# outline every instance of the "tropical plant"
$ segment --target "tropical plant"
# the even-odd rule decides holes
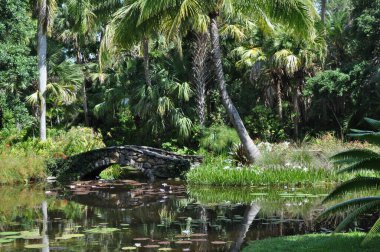
[[[323,203],[326,203],[335,200],[348,193],[356,191],[363,191],[369,195],[365,197],[351,199],[337,204],[325,210],[318,218],[322,219],[339,212],[348,212],[348,214],[340,224],[336,227],[335,232],[339,232],[345,229],[361,215],[377,211],[380,206],[380,198],[376,195],[371,195],[375,192],[373,189],[380,189],[380,179],[377,175],[369,176],[360,176],[360,175],[343,183],[336,188],[324,199]],[[353,149],[336,154],[332,158],[334,163],[345,166],[338,172],[343,173],[354,173],[362,171],[379,171],[380,157],[380,153],[367,149]],[[364,120],[372,126],[376,131],[362,130],[352,130],[352,134],[350,136],[370,143],[376,146],[380,146],[380,121],[368,118]],[[379,217],[370,230],[363,242],[368,242],[371,237],[380,230],[380,219]]]
[[[219,38],[220,38],[219,21],[225,16],[237,17],[251,22],[255,22],[262,25],[271,26],[270,21],[286,23],[289,28],[294,28],[301,34],[306,34],[310,35],[313,30],[313,23],[317,16],[315,9],[312,2],[295,0],[268,1],[264,2],[258,1],[218,1],[214,2],[196,1],[169,1],[165,0],[157,1],[153,3],[146,0],[136,0],[129,3],[123,8],[127,10],[136,9],[132,14],[121,18],[123,24],[126,24],[134,26],[128,31],[136,31],[136,34],[146,33],[159,28],[163,20],[174,20],[169,30],[169,34],[177,33],[180,29],[183,23],[195,17],[201,16],[209,20],[209,26],[211,41],[211,47],[213,55],[212,59],[214,67],[216,81],[218,85],[223,104],[234,126],[238,133],[250,161],[252,162],[260,156],[260,152],[253,142],[248,133],[241,118],[228,93],[222,63],[222,55]],[[118,25],[119,32],[114,30],[108,34],[112,37],[120,37],[126,29],[119,29],[124,26]],[[118,16],[123,12],[119,11]]]
[[[57,30],[61,31],[58,36],[63,42],[71,44],[74,50],[74,56],[78,65],[81,65],[87,62],[88,60],[84,52],[84,48],[96,40],[97,30],[96,16],[94,12],[95,8],[95,4],[90,0],[81,0],[77,1],[71,0],[66,0],[64,4],[61,6],[59,14],[57,17]],[[85,123],[86,127],[89,125],[89,112],[87,98],[86,81],[84,78],[81,84],[82,100]]]

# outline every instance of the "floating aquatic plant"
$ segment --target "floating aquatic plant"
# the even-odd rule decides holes
[[[91,229],[85,231],[85,232],[95,234],[109,234],[116,231],[117,231],[121,230],[117,228],[98,227]]]

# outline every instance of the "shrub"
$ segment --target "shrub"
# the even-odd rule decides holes
[[[204,135],[200,141],[200,147],[216,154],[221,154],[229,152],[233,144],[238,144],[240,141],[236,131],[232,128],[222,125],[215,125],[205,130]]]

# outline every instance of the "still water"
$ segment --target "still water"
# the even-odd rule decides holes
[[[269,237],[308,233],[319,231],[313,221],[321,210],[320,201],[330,189],[325,186],[317,188],[290,188],[286,187],[272,188],[263,187],[243,188],[225,188],[191,187],[176,181],[162,181],[151,184],[128,180],[120,181],[98,181],[78,182],[68,185],[45,184],[26,187],[0,187],[0,251],[240,251],[248,242]]]

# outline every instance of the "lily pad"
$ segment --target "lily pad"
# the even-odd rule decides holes
[[[9,239],[3,238],[1,239],[0,240],[0,244],[10,243],[14,241],[14,239]]]
[[[135,250],[138,248],[136,247],[131,246],[129,247],[122,247],[122,250]]]
[[[136,237],[138,238],[133,238],[133,240],[138,241],[145,241],[150,239],[151,238],[141,237]]]
[[[108,234],[112,233],[116,231],[117,231],[121,230],[117,228],[110,228],[102,227],[104,228],[98,227],[96,228],[90,229],[85,231],[85,232],[95,234]]]
[[[48,244],[27,244],[29,245],[25,245],[25,248],[33,249],[37,249],[44,248],[48,247]]]
[[[158,248],[161,246],[152,244],[151,245],[147,245],[143,247],[145,248]]]
[[[223,245],[227,243],[228,242],[222,241],[212,241],[211,244],[218,245]]]
[[[11,236],[20,234],[20,232],[0,232],[0,236]]]
[[[80,238],[86,236],[83,234],[65,234],[61,237],[56,237],[56,240],[66,240],[74,238]]]
[[[158,251],[171,251],[174,249],[170,248],[159,248]]]
[[[178,241],[174,242],[177,244],[190,244],[193,242],[191,241],[180,240]]]

